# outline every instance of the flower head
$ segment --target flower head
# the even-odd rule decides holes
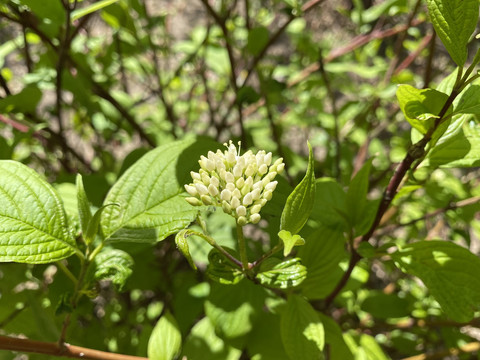
[[[282,172],[285,165],[281,157],[272,164],[272,153],[266,153],[262,150],[255,154],[249,150],[240,156],[240,141],[237,149],[231,140],[228,144],[224,144],[227,149],[223,152],[218,149],[216,153],[209,151],[206,157],[202,155],[199,160],[200,168],[199,172],[191,172],[193,182],[185,186],[185,190],[192,196],[185,199],[193,206],[208,205],[221,206],[224,212],[235,217],[238,224],[243,225],[250,223],[258,223],[262,217],[258,214],[262,207],[271,199],[278,182],[274,180],[277,174]]]

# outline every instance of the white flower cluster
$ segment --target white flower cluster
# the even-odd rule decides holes
[[[227,150],[223,152],[219,150],[215,153],[209,151],[207,157],[202,155],[199,161],[200,167],[199,173],[191,171],[193,183],[185,185],[185,189],[192,196],[185,199],[193,206],[208,205],[221,206],[226,213],[235,217],[238,224],[242,226],[248,223],[258,223],[261,218],[259,213],[262,207],[271,199],[278,182],[273,180],[277,174],[282,172],[285,165],[281,157],[272,164],[272,153],[266,153],[262,150],[255,154],[250,150],[240,156],[239,152],[241,143],[239,142],[239,151],[231,141],[226,146]]]

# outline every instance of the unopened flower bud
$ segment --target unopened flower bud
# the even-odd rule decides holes
[[[225,181],[228,183],[233,183],[235,182],[235,178],[234,174],[233,174],[230,172],[226,172],[225,177]]]
[[[220,195],[221,200],[225,201],[229,201],[231,199],[232,195],[231,191],[227,190],[229,189],[226,189],[222,190],[222,191]]]
[[[262,207],[262,206],[258,204],[251,207],[250,213],[253,214],[258,214],[260,211]]]
[[[253,189],[251,193],[252,195],[252,200],[255,201],[259,199],[260,199],[261,194],[261,190],[257,188],[258,189]]]
[[[197,192],[198,190],[199,195],[204,195],[208,194],[208,190],[206,186],[204,184],[200,183],[196,183],[195,185]]]
[[[208,195],[202,195],[201,197],[201,201],[206,205],[210,205],[212,204],[212,200],[210,196]]]
[[[242,195],[239,189],[237,188],[236,187],[232,193],[232,194],[233,197],[237,197],[239,200],[242,196]]]
[[[214,197],[217,195],[218,195],[219,191],[217,187],[216,187],[212,184],[211,183],[208,187],[209,194]]]
[[[185,190],[192,196],[197,196],[198,193],[195,187],[196,186],[188,185],[184,185]]]
[[[274,191],[278,183],[277,181],[273,181],[271,182],[265,186],[265,190],[270,191]]]
[[[227,183],[225,187],[225,188],[231,192],[233,192],[236,188],[234,184],[232,183]]]
[[[272,191],[265,191],[263,194],[263,198],[268,201],[271,200],[272,196]]]
[[[264,158],[264,165],[265,163],[268,167],[271,163],[272,159],[272,153],[270,152],[266,154]]]
[[[222,208],[225,213],[230,214],[232,210],[232,209],[228,202],[226,201],[222,201]]]
[[[262,175],[266,174],[268,170],[268,166],[265,164],[263,164],[258,168],[258,172],[261,176]]]
[[[238,164],[234,166],[233,171],[232,171],[235,178],[240,178],[242,176],[243,168]]]
[[[254,214],[252,214],[249,219],[252,224],[257,224],[261,219],[261,218],[260,214],[256,213]]]
[[[276,168],[276,172],[278,173],[282,173],[285,167],[285,165],[286,164],[283,163],[279,164]]]
[[[243,205],[247,206],[253,203],[252,193],[247,193],[244,197],[242,201]]]
[[[247,212],[246,209],[246,207],[241,205],[236,208],[236,212],[238,216],[245,216]]]
[[[192,171],[191,170],[190,174],[193,180],[201,180],[201,178],[200,174]]]
[[[244,186],[245,182],[244,178],[242,177],[240,177],[236,182],[235,184],[237,188],[242,188]]]
[[[239,198],[238,198],[234,196],[233,196],[230,203],[232,208],[232,209],[236,209],[239,205],[240,207],[240,202]]]
[[[243,226],[247,224],[247,220],[246,217],[242,216],[240,216],[237,220],[237,224],[241,226]]]
[[[202,204],[202,202],[198,199],[194,197],[188,197],[184,199],[191,205],[194,206],[201,206]]]

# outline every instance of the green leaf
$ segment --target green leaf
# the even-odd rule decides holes
[[[132,273],[132,270],[135,262],[129,254],[121,250],[110,248],[109,249],[105,249],[96,256],[94,260],[94,265],[91,271],[94,273],[90,276],[95,280],[109,280],[121,290]]]
[[[258,55],[262,50],[268,42],[269,38],[269,32],[267,28],[263,27],[257,27],[249,30],[248,36],[248,40],[246,48],[248,52],[254,55]]]
[[[320,222],[329,227],[335,228],[340,227],[343,229],[347,230],[347,211],[348,213],[346,195],[342,187],[335,179],[329,178],[321,178],[317,180],[316,187],[316,191],[315,206],[311,214],[311,218]]]
[[[477,25],[479,13],[478,0],[427,0],[428,7],[430,18],[437,34],[452,58],[458,66],[463,67],[467,58],[467,45],[469,40]]]
[[[317,313],[324,327],[325,333],[325,343],[329,345],[329,360],[354,360],[354,357],[344,340],[341,328],[340,327],[335,320],[321,313]]]
[[[381,319],[387,319],[404,317],[410,315],[409,304],[405,298],[401,298],[396,294],[386,294],[380,291],[370,290],[366,299],[362,302],[360,306],[363,311],[370,313],[373,317]]]
[[[259,280],[261,284],[271,288],[285,289],[297,286],[307,277],[307,269],[301,264],[301,260],[298,258],[290,259],[282,262],[278,259],[274,258],[268,258],[263,263],[261,267],[261,272],[257,274],[256,278]]]
[[[404,248],[392,254],[393,259],[398,267],[406,273],[420,278],[447,315],[454,320],[460,322],[468,322],[474,317],[474,311],[478,309],[480,301],[480,280],[478,276],[480,272],[480,259],[468,250],[451,242],[441,241],[422,241],[408,245]]]
[[[328,295],[334,288],[342,276],[343,272],[339,264],[343,260],[348,256],[345,250],[345,240],[343,232],[340,228],[336,229],[321,225],[312,233],[306,238],[306,244],[299,251],[297,256],[301,258],[303,266],[306,266],[308,275],[306,280],[301,284],[302,294],[311,299],[322,299]]]
[[[124,173],[114,185],[105,199],[104,204],[110,204],[115,203],[121,205],[105,209],[101,222],[102,231],[107,241],[123,241],[144,242],[161,241],[166,237],[183,229],[193,221],[197,214],[199,209],[188,204],[185,200],[184,184],[191,182],[190,171],[198,169],[199,154],[205,153],[219,145],[207,138],[189,138],[161,146],[147,153]],[[143,235],[136,235],[137,230],[142,230]]]
[[[95,213],[88,224],[87,230],[85,234],[85,239],[87,243],[88,244],[94,241],[98,231],[101,219],[101,216],[104,210],[110,206],[119,206],[119,204],[106,204],[99,208]]]
[[[284,246],[284,252],[283,252],[285,257],[289,255],[291,252],[294,246],[300,246],[305,244],[305,240],[299,235],[292,235],[289,231],[285,230],[281,230],[278,234],[279,238],[283,242]]]
[[[242,281],[234,285],[226,285],[215,283],[212,284],[211,291],[209,296],[205,303],[205,313],[214,326],[217,334],[221,337],[231,339],[241,337],[247,334],[252,330],[264,303],[265,293],[263,289],[249,281]]]
[[[178,249],[180,250],[187,260],[189,264],[192,268],[193,270],[197,270],[197,268],[192,258],[190,253],[187,239],[189,236],[194,234],[193,230],[185,229],[176,234],[175,238],[175,242]]]
[[[89,200],[84,189],[83,180],[81,175],[77,174],[76,180],[77,198],[77,204],[80,223],[82,234],[85,236],[87,232],[88,226],[90,222],[92,217]]]
[[[358,335],[352,331],[349,333],[344,334],[344,339],[349,348],[351,353],[355,354],[355,359],[376,360],[387,360],[389,359],[378,344],[376,340],[371,336],[366,334]]]
[[[188,359],[203,360],[237,360],[240,358],[242,351],[233,347],[233,346],[216,335],[214,327],[207,316],[196,323],[193,327],[185,342],[182,354]]]
[[[181,350],[182,340],[181,334],[176,321],[170,312],[167,311],[158,321],[150,337],[148,344],[148,356],[149,360],[173,360]]]
[[[351,228],[353,228],[362,222],[362,221],[365,216],[365,210],[367,203],[367,196],[369,184],[369,177],[372,161],[367,161],[350,182],[345,201],[346,201],[346,207],[349,221]]]
[[[305,177],[297,186],[289,196],[281,216],[281,224],[280,226],[281,230],[286,230],[293,234],[297,234],[302,228],[309,217],[314,205],[316,185],[315,183],[314,162],[313,154],[311,145],[308,142],[309,154],[309,161]]]
[[[289,296],[286,307],[281,315],[281,333],[283,344],[288,355],[293,360],[301,359],[303,360],[324,359],[322,351],[324,346],[325,335],[323,325],[318,314],[306,300],[300,296],[294,294]]]
[[[207,275],[213,280],[219,283],[224,284],[236,284],[241,281],[245,277],[242,271],[228,260],[216,249],[212,249],[209,253],[208,258],[209,262],[207,268]],[[223,247],[225,250],[238,258],[238,255],[231,249]]]
[[[480,114],[480,85],[471,85],[461,93],[458,101],[455,105],[454,112],[456,114],[460,113],[467,114]]]
[[[480,165],[480,127],[473,119],[472,115],[466,114],[454,116],[452,122],[447,130],[439,140],[436,145],[427,155],[426,159],[422,164],[423,166],[444,167],[452,168],[457,167],[474,167]]]
[[[2,159],[0,163],[0,171],[2,175],[0,179],[0,221],[0,262],[17,262],[34,264],[51,263],[68,257],[76,252],[76,244],[68,226],[63,204],[53,188],[34,171],[21,163]]]
[[[422,134],[426,134],[430,127],[433,126],[434,122],[448,98],[448,95],[432,89],[417,89],[409,85],[400,85],[397,90],[396,94],[401,109],[406,119],[412,127],[416,129]],[[449,111],[451,113],[451,107]]]
[[[90,6],[84,7],[86,8],[77,9],[71,13],[71,21],[79,20],[78,19],[91,13],[102,9],[118,1],[119,0],[101,0],[89,5]]]
[[[40,89],[34,85],[28,85],[18,93],[14,95],[9,96],[0,100],[0,112],[5,113],[13,112],[16,113],[35,113],[37,105],[42,97],[42,93]]]

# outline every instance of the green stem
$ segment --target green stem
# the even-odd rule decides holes
[[[274,254],[279,251],[283,248],[283,243],[284,242],[280,243],[275,246],[266,253],[263,254],[260,258],[256,260],[251,264],[251,268],[257,267],[259,265],[266,259],[273,255]]]
[[[78,282],[77,278],[73,275],[71,271],[61,262],[63,261],[57,261],[56,263],[58,268],[59,268],[66,274],[68,278],[72,280],[76,287],[78,283]]]
[[[99,245],[98,245],[88,257],[88,261],[91,262],[94,260],[94,259],[103,248],[104,245],[103,242]]]
[[[237,235],[238,243],[239,248],[240,258],[242,265],[243,270],[245,271],[249,270],[249,265],[248,261],[246,245],[242,226],[238,224],[236,224]]]

